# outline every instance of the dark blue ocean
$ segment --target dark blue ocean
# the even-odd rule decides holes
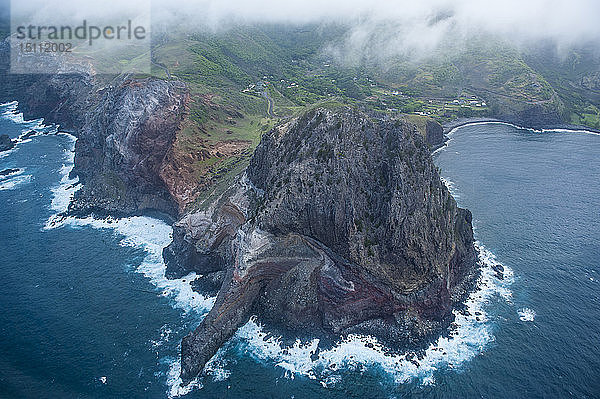
[[[189,283],[194,274],[175,281],[165,280],[160,250],[170,242],[171,226],[158,219],[140,217],[117,220],[61,219],[55,216],[65,209],[78,181],[67,176],[72,166],[74,138],[38,121],[23,121],[15,103],[0,106],[0,132],[15,138],[32,129],[44,134],[20,141],[15,150],[0,154],[0,170],[19,169],[0,179],[0,398],[9,398],[316,398],[600,398],[600,135],[559,131],[536,132],[498,124],[469,125],[455,130],[447,147],[433,155],[459,204],[472,210],[483,272],[478,290],[467,299],[467,311],[456,314],[456,323],[449,337],[441,338],[421,354],[385,355],[381,347],[369,337],[351,337],[313,359],[309,356],[318,341],[299,342],[287,347],[251,320],[209,364],[208,373],[186,389],[178,384],[178,345],[181,338],[199,323],[214,301],[192,292]],[[506,269],[501,280],[491,267],[498,262]]]

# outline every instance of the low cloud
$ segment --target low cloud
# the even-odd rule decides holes
[[[348,59],[365,56],[371,53],[417,56],[438,48],[443,45],[457,45],[471,38],[487,35],[496,36],[512,42],[524,44],[542,40],[551,41],[559,48],[591,43],[599,47],[600,39],[600,1],[596,0],[397,0],[360,1],[352,0],[153,0],[150,7],[153,22],[157,27],[174,26],[189,30],[210,28],[214,30],[224,29],[235,24],[273,23],[298,24],[332,22],[345,24],[350,27],[345,40],[329,49]],[[133,13],[137,9],[147,9],[150,0],[110,1],[86,0],[67,6],[62,2],[49,2],[45,0],[27,0],[32,11],[31,18],[52,13],[56,15],[77,17],[79,10],[93,10],[96,15],[123,13]]]
[[[275,23],[301,24],[331,22],[346,24],[350,27],[346,39],[329,47],[326,51],[348,62],[354,62],[366,58],[379,61],[398,56],[404,56],[412,59],[426,56],[441,48],[459,47],[473,38],[490,37],[508,41],[517,45],[526,46],[541,41],[553,43],[559,51],[573,46],[592,45],[600,49],[600,1],[594,0],[401,0],[392,1],[323,0],[199,0],[191,1],[176,0],[168,3],[154,2],[153,17],[156,21],[180,22],[191,28],[202,26],[218,30],[234,24]]]

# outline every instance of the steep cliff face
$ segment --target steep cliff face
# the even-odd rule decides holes
[[[73,72],[56,75],[40,74],[10,74],[10,45],[8,39],[0,41],[0,102],[19,101],[19,111],[24,112],[26,118],[31,119],[43,117],[49,122],[60,124],[62,129],[77,134],[78,130],[83,126],[88,107],[93,101],[96,87],[99,83],[96,78],[85,70],[80,68],[65,69]],[[44,56],[34,58],[39,63],[52,64],[52,69],[56,69],[56,63],[60,62],[58,57]]]
[[[248,176],[258,188],[265,191],[265,205],[258,218],[260,228],[280,235],[293,232],[315,238],[335,252],[377,275],[388,275],[395,289],[405,292],[417,290],[424,284],[445,273],[455,240],[453,235],[446,233],[453,230],[457,210],[431,161],[426,147],[412,127],[399,122],[380,123],[353,111],[347,110],[341,115],[324,112],[308,113],[287,131],[267,135],[257,149],[248,170]]]
[[[506,107],[505,99],[496,100],[498,105],[494,114],[494,117],[500,120],[522,126],[536,129],[549,128],[555,127],[564,123],[564,118],[561,116],[564,111],[564,106],[557,97],[547,103],[530,104],[522,105],[518,107],[511,104]]]
[[[443,126],[439,122],[432,120],[427,120],[426,125],[426,140],[433,150],[443,145],[446,139],[444,132]]]
[[[85,115],[89,104],[94,94],[94,80],[91,76],[84,74],[68,74],[51,76],[41,75],[9,75],[4,79],[0,79],[0,87],[2,102],[18,100],[20,111],[24,112],[26,118],[31,119],[42,117],[50,123],[60,124],[63,131],[67,131],[76,134],[83,125],[85,120]]]
[[[178,178],[172,174],[167,176],[161,172],[169,167],[168,155],[187,110],[189,92],[182,82],[153,79],[142,79],[132,80],[122,76],[96,76],[83,66],[66,64],[60,57],[44,56],[32,58],[37,64],[49,64],[48,69],[57,70],[57,63],[63,62],[59,69],[72,72],[53,75],[9,74],[9,44],[7,40],[0,42],[0,99],[19,102],[19,109],[24,112],[26,118],[44,118],[50,123],[58,123],[65,130],[77,136],[74,174],[78,175],[83,184],[70,207],[71,212],[79,214],[94,212],[102,214],[125,215],[140,213],[150,209],[164,212],[176,217],[184,204],[170,191],[177,187],[174,182],[164,183],[168,177]]]
[[[104,90],[101,99],[96,106],[90,109],[76,145],[75,167],[73,172],[79,176],[83,186],[77,193],[70,207],[70,212],[81,213],[95,212],[117,214],[130,214],[152,209],[176,215],[178,210],[160,174],[166,154],[170,149],[185,113],[188,95],[184,85],[177,81],[149,80],[126,81],[117,87]]]
[[[207,277],[219,275],[223,282],[214,307],[196,331],[185,338],[182,344],[182,377],[186,380],[193,378],[216,351],[254,313],[269,325],[298,334],[325,334],[333,337],[353,332],[374,334],[392,345],[412,345],[449,324],[452,306],[466,291],[474,275],[474,252],[470,213],[458,207],[439,177],[423,138],[412,126],[400,121],[379,121],[349,107],[336,111],[317,109],[273,130],[264,136],[252,159],[245,178],[210,209],[186,216],[177,227],[174,243],[164,251],[169,269],[181,272],[181,268],[197,271]]]

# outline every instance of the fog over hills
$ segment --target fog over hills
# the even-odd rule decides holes
[[[421,55],[425,52],[451,43],[460,44],[476,36],[491,35],[522,44],[540,40],[550,40],[561,50],[567,47],[599,42],[600,26],[596,20],[600,12],[600,3],[593,0],[520,0],[489,1],[467,0],[383,1],[333,0],[325,2],[313,0],[292,0],[283,2],[274,0],[191,0],[157,1],[135,0],[124,2],[112,0],[101,4],[91,0],[79,2],[75,5],[50,3],[40,0],[27,1],[28,13],[32,21],[50,15],[77,20],[84,9],[87,14],[98,16],[130,16],[150,9],[153,23],[157,29],[178,29],[184,27],[192,31],[207,27],[217,31],[239,24],[271,23],[302,24],[330,22],[353,26],[340,48],[346,51],[360,51],[367,47],[374,48],[385,55]]]
[[[238,397],[355,398],[424,397],[595,397],[599,389],[597,268],[599,256],[598,200],[600,99],[600,0],[92,0],[70,3],[47,0],[0,0],[0,195],[3,200],[0,248],[7,248],[0,270],[6,281],[1,287],[0,397]]]

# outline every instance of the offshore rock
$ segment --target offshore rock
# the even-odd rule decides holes
[[[0,135],[0,152],[6,151],[11,149],[14,148],[15,144],[7,134],[4,134]]]
[[[215,281],[223,281],[214,306],[198,328],[182,341],[182,379],[188,382],[201,372],[205,364],[252,314],[256,314],[261,322],[295,335],[315,334],[336,337],[354,332],[374,335],[390,345],[409,346],[419,343],[448,326],[452,319],[452,308],[470,288],[476,274],[470,211],[459,208],[440,178],[424,139],[411,124],[395,120],[380,121],[350,107],[332,110],[319,108],[276,128],[264,136],[253,157],[244,177],[211,207],[188,215],[176,226],[173,243],[164,252],[170,272],[176,275],[191,271],[208,276],[219,274]]]

